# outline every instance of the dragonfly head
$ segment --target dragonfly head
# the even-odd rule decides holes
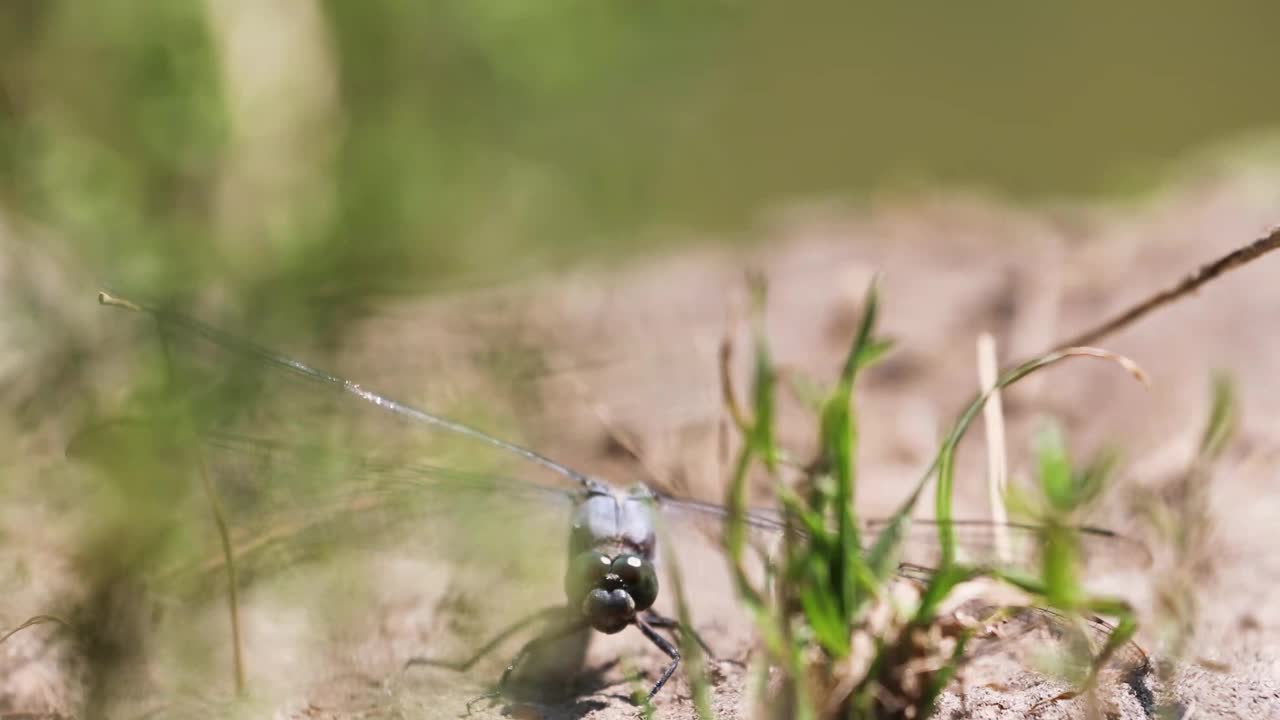
[[[595,550],[582,553],[573,560],[566,578],[566,592],[570,604],[580,603],[583,615],[595,630],[608,634],[619,632],[633,621],[637,612],[649,609],[656,599],[658,590],[657,578],[651,563],[639,555],[625,553],[611,557]]]

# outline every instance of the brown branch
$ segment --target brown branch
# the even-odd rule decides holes
[[[1135,322],[1153,311],[1173,302],[1188,294],[1196,292],[1200,287],[1226,273],[1245,265],[1270,252],[1280,248],[1280,227],[1276,227],[1266,236],[1235,250],[1188,275],[1175,285],[1147,298],[1115,317],[1073,337],[1058,343],[1047,352],[1060,351],[1071,347],[1092,345]]]

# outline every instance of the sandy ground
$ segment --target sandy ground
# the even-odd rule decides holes
[[[716,346],[742,308],[744,267],[764,268],[771,285],[767,323],[779,363],[815,378],[831,378],[846,347],[863,289],[874,272],[883,274],[883,331],[899,342],[891,359],[868,375],[857,399],[862,423],[860,507],[866,515],[886,514],[927,464],[939,434],[975,387],[974,336],[994,332],[1004,359],[1020,358],[1088,325],[1280,223],[1280,174],[1238,170],[1179,184],[1153,198],[1123,206],[1023,211],[967,196],[879,204],[860,211],[815,206],[778,215],[755,251],[700,249],[647,261],[619,271],[581,270],[518,287],[386,308],[354,332],[339,369],[395,397],[454,405],[461,397],[494,397],[487,416],[506,417],[527,444],[586,471],[627,483],[642,471],[610,438],[625,438],[660,484],[680,494],[717,500],[725,475],[716,440],[722,419],[716,377]],[[1085,451],[1113,442],[1127,449],[1123,473],[1094,521],[1148,539],[1151,535],[1134,510],[1141,489],[1165,487],[1188,461],[1205,413],[1211,370],[1230,369],[1242,387],[1243,423],[1208,492],[1214,560],[1199,577],[1194,643],[1169,692],[1194,717],[1280,718],[1280,562],[1270,548],[1280,501],[1275,485],[1280,456],[1280,256],[1246,268],[1104,344],[1139,361],[1152,378],[1149,392],[1111,367],[1078,362],[1016,389],[1006,399],[1014,477],[1026,477],[1028,436],[1042,414],[1062,419],[1075,446]],[[460,580],[481,565],[459,569],[410,546],[390,545],[364,553],[358,615],[316,610],[274,587],[249,588],[243,601],[252,701],[232,702],[225,677],[226,643],[177,648],[157,638],[165,627],[205,628],[214,639],[226,613],[216,599],[142,629],[148,649],[128,658],[105,714],[110,717],[452,718],[500,672],[516,643],[464,674],[437,668],[395,672],[406,658],[423,652],[456,657],[490,626],[489,617],[556,595],[558,577],[515,602],[496,586]],[[41,627],[18,636],[0,651],[0,718],[101,717],[88,691],[80,646],[54,627]],[[715,708],[722,718],[751,716],[751,634],[726,588],[723,565],[696,528],[677,553],[698,624],[715,651]],[[33,506],[3,512],[5,606],[0,611],[5,628],[52,606],[83,603],[73,565],[47,541],[60,508]],[[476,709],[477,717],[622,718],[637,712],[625,698],[663,665],[661,654],[625,634],[592,647],[564,702]],[[1066,687],[1006,663],[1004,679],[972,678],[945,698],[939,717],[1013,718]],[[1121,594],[1151,618],[1153,585],[1162,565],[1159,551],[1153,568],[1097,572],[1098,589]],[[968,517],[985,516],[980,430],[963,451],[959,508]],[[694,717],[687,684],[679,673],[657,703],[660,718]],[[1099,703],[1103,716],[1143,717],[1141,706],[1123,687],[1111,687]],[[57,442],[44,437],[13,445],[39,457],[32,472],[58,473]],[[784,441],[804,456],[811,430],[794,410],[782,420]],[[219,673],[203,685],[176,682],[174,668],[194,657]],[[1076,700],[1041,709],[1038,717],[1087,717],[1087,704]],[[516,363],[515,372],[477,373],[477,358]],[[1149,630],[1138,639],[1160,658]],[[299,572],[287,580],[303,587],[311,579]]]

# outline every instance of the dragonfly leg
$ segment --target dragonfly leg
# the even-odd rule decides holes
[[[677,668],[680,661],[680,655],[677,649],[651,626],[644,621],[637,618],[634,622],[644,635],[669,657],[671,661],[664,670],[646,698],[647,703],[657,694]]]
[[[569,608],[562,606],[552,606],[538,610],[520,619],[503,629],[469,658],[459,662],[415,656],[407,660],[402,667],[402,672],[414,666],[423,666],[442,667],[461,672],[468,671],[477,662],[510,637],[537,622],[551,619],[560,614],[569,616]]]
[[[509,680],[516,668],[531,654],[543,644],[552,642],[581,631],[589,627],[582,617],[574,617],[566,613],[566,618],[560,623],[550,628],[524,645],[509,664],[500,677],[495,690],[472,699],[467,704],[467,713],[471,714],[471,709],[474,704],[483,700],[491,700],[505,696]],[[552,608],[556,610],[567,610],[567,608]]]
[[[682,634],[686,633],[694,639],[706,655],[712,659],[716,659],[716,655],[701,636],[693,627],[682,624],[679,620],[662,615],[650,609],[646,614],[645,620],[652,628],[672,629]]]

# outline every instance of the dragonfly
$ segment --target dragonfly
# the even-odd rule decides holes
[[[507,697],[513,675],[533,655],[559,639],[590,630],[611,636],[634,628],[667,659],[643,701],[652,701],[680,666],[679,638],[686,633],[709,655],[715,656],[699,633],[654,608],[659,596],[658,556],[659,528],[686,521],[722,523],[729,515],[723,505],[668,493],[641,482],[627,488],[617,487],[534,450],[433,412],[424,410],[166,308],[146,305],[102,293],[100,303],[143,313],[155,321],[166,347],[185,346],[196,356],[208,355],[202,349],[214,349],[224,361],[266,373],[267,384],[298,381],[304,394],[344,409],[357,407],[423,429],[465,438],[559,478],[561,486],[551,486],[495,472],[459,469],[433,463],[386,460],[357,451],[343,452],[343,486],[323,505],[292,507],[292,518],[276,520],[268,530],[239,539],[234,552],[247,555],[331,518],[352,516],[366,509],[395,507],[407,495],[430,493],[433,499],[515,498],[553,508],[567,517],[567,549],[562,600],[521,617],[503,629],[465,660],[454,662],[414,656],[403,666],[440,665],[466,671],[513,636],[536,624],[543,628],[517,651],[485,698]],[[209,451],[241,458],[241,475],[275,475],[290,462],[296,475],[306,475],[306,460],[333,452],[331,447],[237,432],[210,421],[192,430]],[[1078,533],[1085,555],[1140,564],[1150,561],[1142,544],[1102,528],[1080,527]],[[899,572],[904,579],[926,582],[938,538],[933,523],[917,520]],[[961,548],[979,560],[995,563],[996,528],[990,521],[953,521]],[[756,508],[745,515],[746,526],[764,538],[778,538],[787,529],[778,512]],[[1035,525],[1006,524],[1000,531],[1032,548],[1041,534]],[[1051,611],[1027,608],[1008,614],[1012,620],[1032,618],[1063,624]],[[1126,663],[1144,665],[1146,655],[1132,642]],[[1109,625],[1096,617],[1089,622],[1094,632],[1104,634]],[[887,521],[868,520],[864,528],[872,534]],[[261,389],[240,389],[238,397],[254,397]]]

